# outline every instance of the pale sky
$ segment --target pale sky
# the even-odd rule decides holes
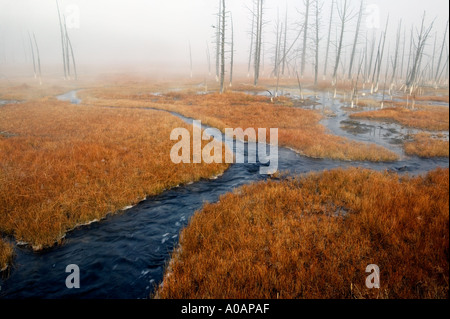
[[[77,60],[80,65],[96,64],[105,65],[123,65],[144,63],[150,65],[174,64],[183,68],[189,68],[189,41],[192,47],[194,67],[206,63],[206,47],[209,43],[212,59],[214,58],[214,30],[211,26],[215,23],[218,0],[59,0],[61,10],[68,19],[69,32]],[[43,65],[62,63],[59,25],[55,0],[0,0],[0,74],[2,66],[31,63],[28,32],[35,33],[38,42]],[[365,0],[367,5],[377,5],[380,13],[380,23],[383,28],[388,12],[391,21],[389,34],[393,40],[399,19],[403,19],[403,24],[409,31],[413,22],[419,27],[422,14],[427,10],[427,23],[436,18],[434,31],[438,36],[438,41],[442,42],[443,33],[448,19],[449,0]],[[278,8],[282,19],[287,5],[289,9],[289,18],[290,38],[295,38],[295,24],[301,17],[301,12],[304,8],[302,0],[265,0],[266,11],[265,40],[266,58],[269,62],[274,42],[274,23]],[[233,13],[236,42],[235,46],[237,63],[247,63],[249,48],[250,15],[246,7],[252,7],[252,0],[227,0],[228,10]],[[324,0],[322,33],[326,33],[328,23],[331,0]],[[350,26],[346,37],[350,42],[353,38],[354,27]],[[359,8],[359,0],[350,0],[355,11]]]

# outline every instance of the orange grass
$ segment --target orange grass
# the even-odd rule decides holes
[[[449,103],[449,96],[439,96],[429,95],[426,95],[422,96],[413,96],[415,97],[408,96],[399,97],[404,100],[405,100],[409,99],[410,101],[413,99],[416,101],[434,102],[438,102]]]
[[[27,242],[37,250],[51,246],[65,235],[67,231],[81,224],[104,218],[108,213],[117,211],[140,200],[181,184],[220,174],[228,167],[224,164],[208,164],[174,165],[170,159],[170,152],[175,142],[170,140],[171,131],[178,126],[192,131],[192,127],[172,115],[161,111],[99,108],[76,106],[50,99],[44,99],[23,104],[11,105],[0,108],[0,131],[14,133],[13,137],[0,137],[0,233],[12,235],[19,241]]]
[[[10,264],[12,260],[13,253],[13,249],[11,245],[0,239],[0,272],[6,270],[6,269]]]
[[[419,133],[413,137],[413,141],[405,143],[404,147],[407,155],[415,155],[423,158],[444,157],[449,157],[449,141],[447,141],[435,138],[429,133]]]
[[[288,98],[281,98],[272,103],[268,97],[255,96],[239,93],[196,95],[177,92],[159,96],[149,94],[145,95],[127,95],[127,99],[117,99],[122,93],[117,91],[113,94],[99,90],[91,90],[81,93],[85,102],[89,104],[122,107],[152,107],[177,112],[185,116],[198,119],[204,123],[217,128],[223,131],[227,128],[268,128],[279,128],[279,142],[280,146],[293,148],[303,155],[318,158],[327,158],[341,160],[374,161],[394,161],[398,159],[397,154],[377,145],[351,141],[345,138],[336,136],[329,133],[324,126],[319,123],[322,117],[317,111],[288,107],[292,104]]]
[[[157,298],[180,299],[206,299],[210,298],[229,299],[284,299],[419,298],[448,298],[449,260],[449,170],[438,169],[424,177],[412,178],[360,169],[328,171],[288,180],[263,182],[238,189],[233,193],[221,197],[219,203],[206,205],[194,215],[189,225],[182,233],[179,249],[175,252],[162,284],[156,294]],[[366,267],[371,264],[379,265],[381,273],[381,289],[366,289]]]
[[[406,127],[437,131],[449,131],[449,107],[429,106],[423,106],[415,110],[413,110],[401,107],[394,107],[377,110],[351,114],[350,117],[354,119],[365,119],[377,121],[394,121]]]
[[[7,100],[24,101],[34,99],[38,99],[43,98],[49,96],[54,96],[63,94],[74,89],[70,86],[66,85],[61,85],[57,83],[48,83],[41,85],[37,84],[21,83],[22,84],[17,83],[13,84],[0,82],[0,100]]]

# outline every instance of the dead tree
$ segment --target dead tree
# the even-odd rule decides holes
[[[35,45],[37,55],[38,69],[38,76],[40,84],[42,84],[42,76],[41,69],[40,54],[38,44],[34,33],[33,32],[33,37]]]
[[[323,6],[324,5],[319,3],[319,0],[315,0],[315,37],[314,41],[315,47],[315,53],[314,74],[314,85],[318,85],[319,67],[319,60],[320,38],[320,13]]]
[[[389,22],[389,15],[388,15],[386,23],[385,30],[381,38],[379,43],[377,57],[374,71],[372,79],[372,94],[374,90],[374,82],[375,84],[375,92],[378,91],[379,83],[384,56],[386,40],[387,33]]]
[[[339,42],[337,48],[337,54],[333,75],[333,82],[336,83],[338,70],[340,65],[343,46],[344,36],[346,25],[351,19],[350,7],[349,6],[348,0],[344,0],[344,1],[343,5],[341,1],[341,3],[337,5],[337,10],[341,25],[340,31]]]
[[[257,86],[259,81],[261,64],[262,45],[263,23],[263,0],[256,0],[256,9],[257,11],[255,16],[256,24],[255,52],[254,57],[254,85]]]
[[[400,78],[403,79],[404,69],[405,54],[406,50],[406,29],[404,32],[403,39],[403,43],[402,58],[400,74]]]
[[[255,2],[253,2],[253,10],[251,10],[252,20],[251,32],[250,34],[251,38],[250,43],[250,47],[248,63],[248,77],[250,77],[251,66],[252,62],[253,52],[254,39],[255,35]]]
[[[348,75],[348,79],[350,80],[352,76],[353,66],[356,50],[358,43],[360,31],[360,28],[363,15],[364,6],[364,2],[365,1],[361,0],[360,9],[358,16],[358,18],[356,30],[355,37],[352,50]]]
[[[448,31],[449,21],[447,21],[446,27],[444,35],[443,42],[441,47],[440,54],[437,65],[434,78],[435,78],[436,84],[437,84],[440,79],[439,72],[440,74],[440,69],[444,51],[445,47],[447,43],[447,35]]]
[[[222,0],[221,5],[222,3],[221,13],[222,13],[220,30],[221,36],[221,46],[220,59],[221,63],[220,76],[220,93],[224,93],[225,87],[224,88],[225,78],[225,42],[226,36],[225,38],[226,30],[226,9],[225,0]]]
[[[58,13],[59,22],[60,26],[61,44],[62,48],[62,53],[64,69],[64,78],[67,79],[67,74],[66,55],[65,38],[65,34],[61,17],[61,15],[59,7],[58,0],[56,0],[57,9]]]
[[[420,66],[424,52],[424,50],[434,23],[435,22],[431,23],[429,27],[425,27],[425,23],[426,11],[423,16],[420,30],[417,35],[417,41],[414,41],[415,55],[407,81],[406,86],[410,88],[415,85],[418,76],[420,72]]]
[[[328,35],[327,44],[325,61],[324,72],[324,78],[327,74],[327,72],[329,53],[331,37],[331,32],[333,17],[334,9],[334,5],[335,1],[333,0],[332,1],[331,10],[329,24]]]
[[[310,4],[310,0],[304,0],[305,8],[304,32],[303,39],[303,43],[301,61],[301,76],[303,77],[304,75],[306,63],[306,58],[307,42],[308,36],[309,18]]]
[[[230,12],[231,35],[231,50],[230,69],[230,88],[232,85],[233,81],[234,63],[234,27],[232,14]]]
[[[220,64],[221,44],[221,23],[222,11],[221,13],[222,7],[222,0],[219,0],[219,10],[217,18],[216,37],[216,81],[219,81],[220,73]]]
[[[274,63],[274,67],[271,75],[275,77],[278,75],[279,58],[280,52],[281,38],[280,34],[282,27],[282,26],[279,19],[279,13],[278,11],[277,19],[275,23],[276,27],[276,32],[275,30],[276,35],[275,52]]]
[[[368,83],[369,78],[372,73],[373,61],[375,51],[376,37],[375,32],[374,30],[372,37],[370,53],[370,59],[367,59],[367,53],[366,56],[366,60],[368,60],[368,67],[366,68],[367,70],[365,76],[365,83]]]
[[[37,79],[37,73],[35,57],[34,51],[34,47],[32,39],[30,34],[28,31],[28,34],[30,45],[32,57],[33,65],[34,74],[34,78]]]
[[[211,58],[209,46],[208,41],[206,41],[206,53],[208,68],[208,73],[210,77],[211,75]]]
[[[395,51],[393,64],[392,68],[393,67],[392,73],[391,84],[394,83],[397,73],[399,56],[399,52],[401,36],[402,26],[402,20],[400,20],[397,33]]]
[[[284,33],[284,42],[283,47],[282,66],[282,74],[284,77],[286,65],[286,59],[287,41],[287,34],[288,28],[287,30],[288,18],[288,8],[286,5],[285,23],[284,28],[285,26]]]

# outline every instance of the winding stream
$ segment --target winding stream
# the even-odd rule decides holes
[[[233,164],[222,176],[179,187],[143,201],[136,206],[118,214],[108,216],[105,220],[74,230],[67,235],[63,245],[40,253],[35,253],[24,247],[16,247],[16,256],[8,278],[0,279],[0,298],[70,298],[133,299],[148,298],[153,289],[162,281],[164,268],[174,248],[178,243],[180,231],[186,226],[194,212],[201,209],[205,202],[217,202],[221,196],[241,186],[268,178],[259,174],[259,164]],[[401,161],[393,163],[378,163],[346,162],[306,158],[288,149],[279,148],[279,170],[295,174],[344,167],[357,166],[381,171],[388,170],[413,174],[420,174],[439,167],[449,167],[449,159],[439,159],[425,160],[414,157],[410,158],[404,157]],[[81,289],[66,289],[65,281],[68,274],[65,270],[69,264],[79,265],[81,277]],[[76,104],[81,103],[74,91],[59,97]],[[342,121],[343,118],[330,119],[323,124],[330,126],[334,125],[332,121]],[[193,121],[178,114],[172,113],[191,125]],[[376,136],[372,140],[369,135],[364,137],[371,141],[381,143]],[[236,152],[238,148],[228,145]]]

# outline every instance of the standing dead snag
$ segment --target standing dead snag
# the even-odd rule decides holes
[[[301,76],[303,77],[304,75],[306,63],[306,53],[308,34],[309,18],[310,4],[310,0],[304,0],[305,8],[305,18],[303,32],[304,32],[303,39],[303,43],[301,61]]]
[[[437,65],[435,74],[434,79],[435,77],[436,86],[440,79],[440,69],[444,51],[445,47],[447,44],[447,35],[448,31],[449,21],[447,20],[446,28],[445,31],[443,41],[441,48],[441,50]]]
[[[314,41],[315,47],[315,52],[314,73],[314,85],[318,85],[319,67],[319,60],[320,38],[320,13],[324,3],[320,4],[319,0],[315,0],[314,4],[315,6],[315,37]]]
[[[42,85],[42,78],[41,69],[40,54],[39,49],[36,38],[34,33],[33,32],[33,37],[36,49],[38,65],[38,74],[40,85]]]
[[[424,52],[425,47],[431,31],[433,27],[434,21],[427,29],[425,26],[425,21],[426,13],[425,11],[422,20],[421,28],[417,36],[417,42],[414,42],[415,52],[414,58],[411,69],[409,73],[408,79],[406,84],[409,89],[414,86],[420,73],[420,66]]]
[[[230,12],[231,34],[231,51],[230,70],[230,87],[232,86],[233,80],[234,62],[234,27],[232,14]]]
[[[220,44],[221,42],[221,20],[222,12],[221,14],[222,6],[222,0],[219,0],[219,12],[217,17],[216,36],[216,81],[219,82],[220,74],[220,56],[221,48]]]
[[[71,59],[74,70],[74,78],[77,79],[77,72],[75,58],[73,49],[67,29],[66,21],[65,17],[61,14],[58,2],[58,0],[56,0],[57,9],[59,22],[60,26],[61,41],[64,72],[64,77],[66,80],[70,78],[71,75],[70,68]]]
[[[256,0],[256,8],[257,12],[252,12],[255,16],[256,24],[256,32],[254,62],[254,70],[255,68],[254,77],[254,86],[258,85],[260,73],[261,64],[262,44],[263,21],[263,0]]]
[[[348,79],[351,79],[352,76],[353,66],[356,50],[358,43],[360,31],[361,23],[363,14],[364,6],[364,0],[361,0],[360,9],[358,17],[357,25],[353,47],[350,62],[349,70],[348,75]]]
[[[396,45],[394,58],[393,65],[392,77],[390,82],[392,87],[392,83],[393,85],[397,74],[398,65],[399,57],[399,52],[401,35],[402,27],[402,20],[400,20],[398,30],[397,32]]]
[[[326,53],[325,59],[324,74],[323,73],[324,77],[327,75],[327,71],[329,54],[330,45],[331,37],[331,30],[332,26],[334,9],[334,5],[335,1],[333,0],[332,1],[331,10],[329,24],[328,35]]]
[[[225,78],[225,39],[226,15],[226,11],[225,0],[222,0],[221,5],[221,12],[222,12],[220,28],[221,38],[221,55],[220,59],[221,63],[220,78],[220,93],[224,93],[225,87],[224,88]]]
[[[351,19],[351,15],[350,8],[348,1],[349,0],[344,0],[344,3],[338,4],[337,7],[338,15],[341,23],[341,27],[338,46],[337,47],[337,54],[336,61],[333,74],[333,82],[336,83],[338,70],[341,60],[343,45],[344,36],[346,25]]]
[[[36,62],[35,60],[34,47],[32,39],[30,34],[28,31],[28,34],[30,45],[32,56],[33,65],[34,75],[35,80],[37,77]]]
[[[65,42],[65,35],[61,17],[61,15],[59,7],[58,0],[56,0],[57,9],[58,13],[59,22],[60,26],[61,42],[62,50],[63,63],[64,67],[64,78],[67,79],[67,73],[66,58],[66,54],[65,49],[66,51]]]

